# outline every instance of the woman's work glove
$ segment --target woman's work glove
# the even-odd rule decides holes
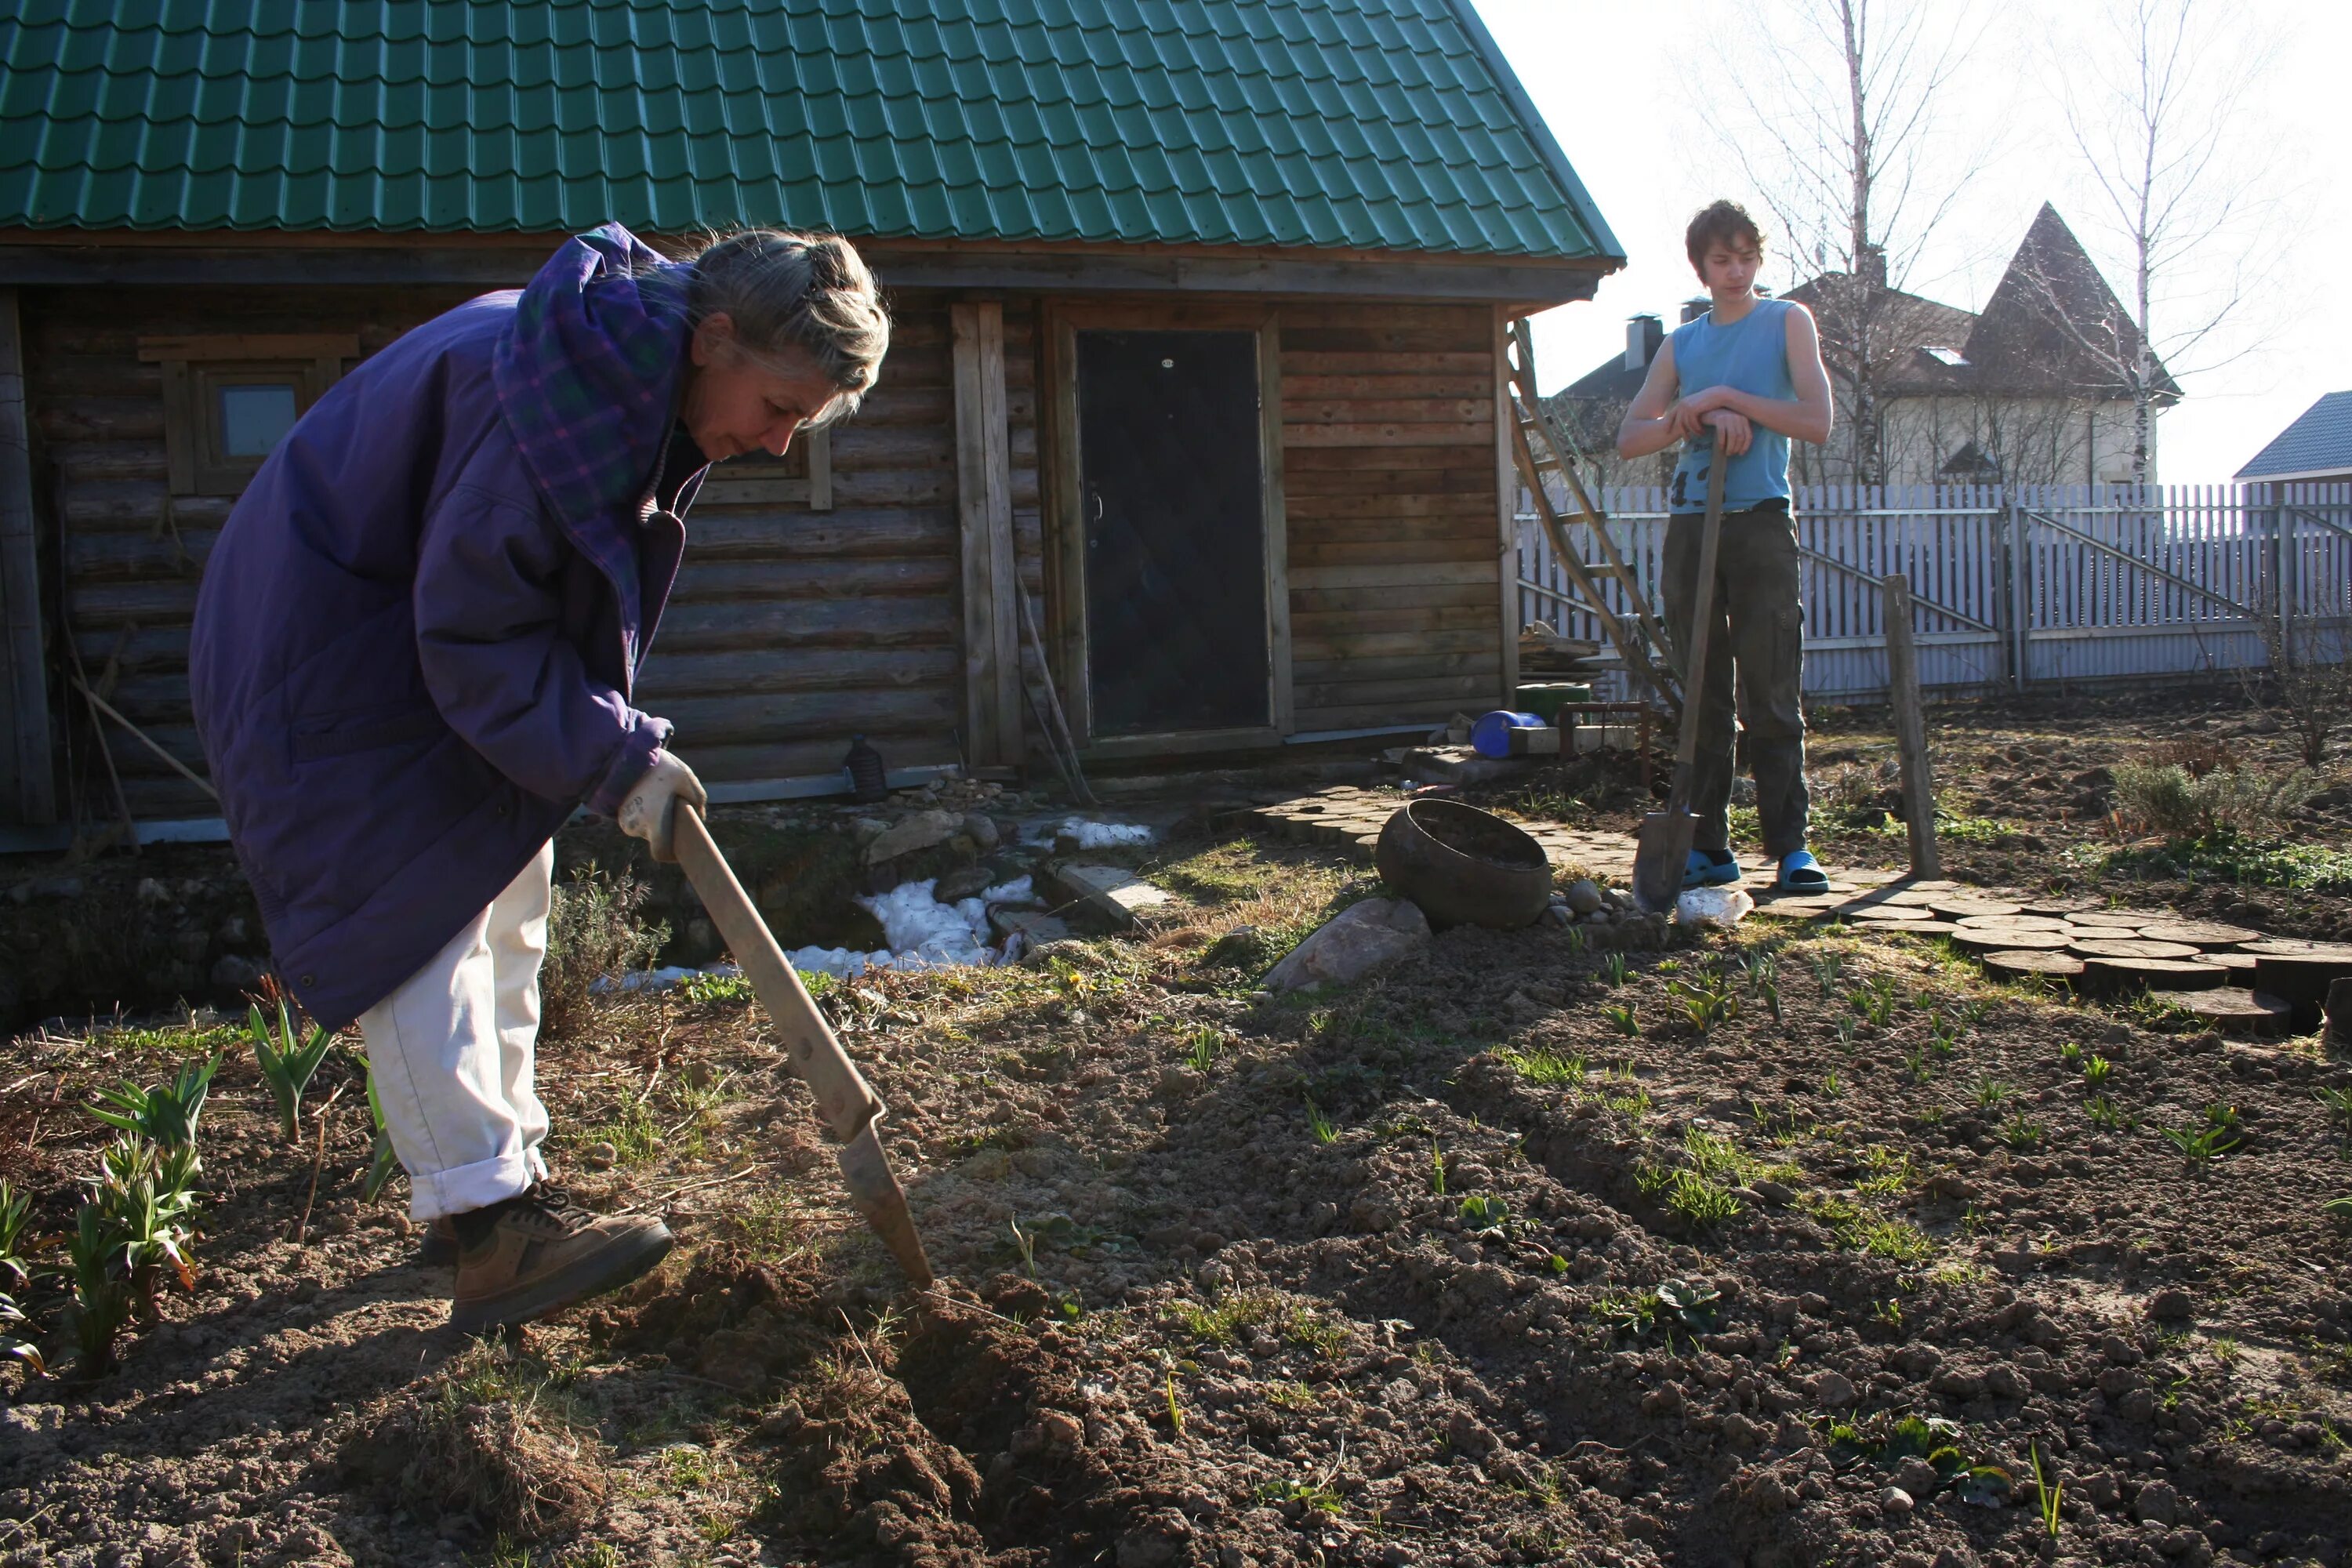
[[[690,767],[665,750],[656,752],[653,765],[640,779],[620,805],[616,821],[624,833],[646,841],[656,862],[673,862],[677,858],[673,843],[673,815],[677,802],[683,800],[699,810],[707,808],[708,795]]]

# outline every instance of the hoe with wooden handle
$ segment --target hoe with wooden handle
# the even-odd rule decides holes
[[[1710,459],[1706,507],[1701,539],[1692,626],[1682,668],[1683,716],[1674,773],[1665,810],[1645,815],[1640,826],[1632,881],[1635,903],[1646,911],[1674,909],[1680,893],[1697,821],[1688,809],[1705,686],[1705,672],[1715,605],[1716,572],[1724,499],[1726,461],[1718,437]]]
[[[886,1111],[824,1018],[719,851],[698,812],[682,800],[674,806],[673,840],[679,862],[783,1041],[793,1067],[813,1091],[822,1116],[843,1143],[838,1161],[854,1205],[888,1247],[908,1278],[919,1289],[928,1289],[934,1279],[905,1196],[878,1140],[877,1129]]]

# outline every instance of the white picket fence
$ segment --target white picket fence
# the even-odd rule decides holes
[[[1910,581],[1923,687],[1956,694],[2258,668],[2266,661],[2256,616],[2278,617],[2298,646],[2340,659],[2352,641],[2352,484],[2147,487],[1808,487],[1796,495],[1799,541],[1805,553],[1805,694],[1822,701],[1882,699],[1887,687],[1881,577],[1900,571]],[[1570,637],[1600,639],[1598,621],[1578,604],[1523,491],[1517,531],[1521,621],[1548,620]],[[1611,489],[1597,499],[1638,589],[1655,606],[1666,512],[1661,488]],[[1613,612],[1630,614],[1632,600],[1621,584],[1601,581]],[[1570,527],[1570,544],[1589,562],[1598,558],[1583,523]],[[1574,515],[1562,487],[1553,496],[1563,516]],[[1626,695],[1622,674],[1603,683]]]

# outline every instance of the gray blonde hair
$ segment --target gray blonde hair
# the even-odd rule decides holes
[[[836,235],[752,227],[713,239],[693,258],[688,297],[689,318],[696,327],[721,312],[730,317],[739,346],[756,358],[796,348],[811,357],[839,392],[818,423],[828,423],[852,414],[875,383],[890,338],[889,314],[868,267],[847,240]]]

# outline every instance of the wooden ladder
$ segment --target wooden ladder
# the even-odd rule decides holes
[[[1580,606],[1591,613],[1630,671],[1647,682],[1675,714],[1681,713],[1680,670],[1661,669],[1650,656],[1653,647],[1670,661],[1675,659],[1673,644],[1609,532],[1607,520],[1593,502],[1572,459],[1579,448],[1538,397],[1530,331],[1525,319],[1513,322],[1507,369],[1514,415],[1514,449],[1517,469],[1558,562],[1576,593]],[[1565,523],[1546,489],[1545,475],[1560,473],[1578,510],[1602,559],[1595,564],[1570,547]],[[1633,624],[1612,609],[1600,584],[1612,578],[1621,585],[1634,612]]]

